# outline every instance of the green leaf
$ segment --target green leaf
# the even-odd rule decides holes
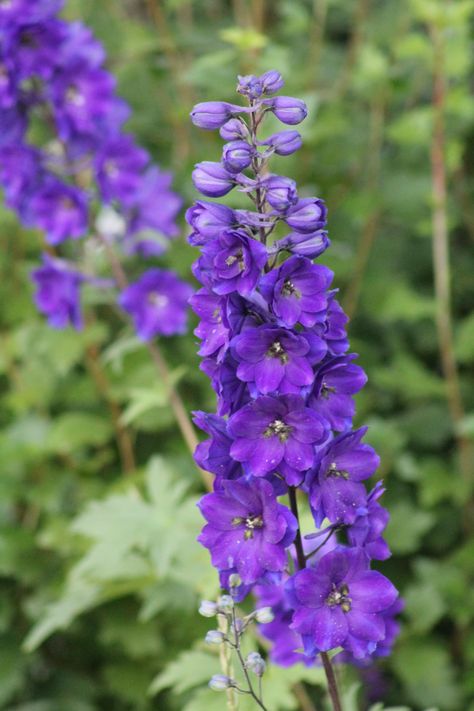
[[[390,520],[386,530],[386,535],[387,541],[394,553],[403,554],[407,554],[417,549],[421,539],[435,523],[435,515],[417,508],[407,501],[402,501],[394,504],[390,507]]]
[[[52,425],[47,440],[47,445],[51,451],[66,454],[73,452],[84,447],[98,447],[104,445],[110,439],[112,432],[111,422],[107,419],[91,413],[77,412],[67,412],[57,417]]]
[[[219,661],[217,656],[197,650],[183,651],[177,658],[168,664],[164,671],[159,674],[153,681],[148,692],[151,695],[155,695],[167,688],[172,688],[174,693],[179,694],[193,688],[207,683],[213,675],[219,672]]]

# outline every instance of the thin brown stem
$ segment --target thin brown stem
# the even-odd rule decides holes
[[[433,94],[434,122],[431,145],[432,192],[433,202],[432,212],[434,285],[436,301],[436,323],[441,364],[445,382],[448,405],[455,432],[458,450],[460,469],[470,495],[473,483],[474,460],[471,443],[460,432],[460,427],[465,415],[457,364],[455,355],[451,309],[449,241],[447,213],[447,181],[445,151],[445,117],[446,87],[444,47],[443,35],[440,29],[434,26],[430,28],[433,42],[434,54]],[[470,511],[466,516],[466,527],[471,528],[472,521]]]
[[[321,652],[320,654],[328,685],[328,689],[334,711],[342,711],[342,707],[339,695],[337,683],[332,664],[328,655],[326,652]],[[298,507],[296,492],[296,488],[289,486],[289,495],[290,507],[293,514],[298,522],[298,527],[295,541],[295,545],[297,560],[297,567],[301,570],[306,567],[306,559],[303,546],[299,522]]]
[[[166,390],[172,410],[184,440],[191,454],[193,454],[199,441],[197,437],[186,409],[180,396],[173,385],[168,366],[159,346],[155,343],[147,342],[146,346],[152,360]],[[113,275],[120,289],[125,289],[128,285],[128,279],[121,263],[115,251],[107,239],[101,235],[97,235],[102,244],[109,260]],[[211,492],[213,479],[212,475],[199,467],[197,467],[203,481],[207,489]]]
[[[128,429],[122,424],[122,415],[120,407],[110,394],[110,384],[106,375],[100,363],[100,355],[97,346],[93,344],[87,347],[86,354],[86,364],[91,375],[100,394],[108,407],[114,429],[122,467],[124,474],[129,474],[135,471],[136,467],[134,451],[132,439]]]

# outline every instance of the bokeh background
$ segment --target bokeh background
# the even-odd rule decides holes
[[[379,450],[391,519],[387,534],[394,555],[382,567],[400,588],[406,603],[401,636],[392,657],[369,670],[340,670],[347,710],[396,708],[474,711],[474,517],[473,513],[474,445],[474,105],[472,85],[474,2],[463,0],[67,0],[65,16],[87,22],[104,44],[122,95],[134,108],[129,127],[161,166],[174,170],[174,185],[188,204],[196,197],[189,177],[195,161],[219,159],[220,139],[192,126],[187,115],[196,100],[234,99],[235,74],[277,69],[287,78],[286,94],[304,98],[310,115],[302,126],[304,149],[281,164],[281,170],[299,182],[301,192],[327,200],[332,247],[323,258],[336,273],[342,302],[349,314],[351,343],[370,379],[358,401],[358,423],[370,424],[369,441]],[[194,504],[202,486],[166,404],[166,392],[144,350],[110,308],[103,294],[89,297],[86,329],[81,333],[51,330],[35,312],[28,275],[39,260],[43,235],[22,229],[12,214],[0,208],[0,708],[10,711],[221,711],[225,700],[204,686],[219,662],[200,642],[209,624],[195,612],[199,598],[215,594],[216,582],[205,552],[194,542],[201,523]],[[320,671],[300,668],[282,671],[271,668],[266,686],[270,709],[324,710]],[[199,368],[192,333],[162,344],[188,409],[213,409],[213,396]],[[189,277],[194,253],[186,244],[184,222],[182,234],[162,263]],[[144,267],[136,261],[128,266],[138,274]]]

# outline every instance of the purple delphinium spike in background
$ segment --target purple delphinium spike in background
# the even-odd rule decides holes
[[[225,142],[221,163],[206,161],[197,165],[193,175],[194,186],[206,197],[220,197],[236,189],[247,195],[253,204],[249,211],[200,200],[187,211],[191,244],[202,249],[193,271],[203,287],[191,301],[202,321],[194,333],[201,339],[202,369],[209,375],[217,395],[218,415],[197,412],[195,422],[209,436],[195,451],[199,465],[215,474],[215,493],[206,495],[199,506],[208,522],[199,540],[209,549],[222,584],[240,601],[255,584],[259,599],[274,607],[274,616],[266,635],[275,645],[271,658],[285,666],[299,660],[302,647],[308,664],[325,653],[342,646],[345,660],[366,660],[387,653],[398,631],[392,617],[398,609],[396,588],[380,573],[371,570],[371,560],[384,560],[390,553],[382,535],[389,517],[379,500],[384,488],[379,481],[369,494],[364,482],[375,474],[380,460],[371,446],[361,441],[366,429],[353,430],[354,396],[365,384],[367,376],[348,351],[347,318],[337,300],[331,269],[314,261],[330,245],[326,229],[326,207],[320,198],[300,197],[294,180],[268,170],[271,154],[288,155],[302,146],[299,132],[289,128],[262,139],[258,134],[268,111],[284,124],[295,125],[307,116],[305,103],[289,96],[273,96],[284,84],[278,72],[272,71],[260,76],[239,76],[237,91],[248,100],[245,107],[218,101],[198,105],[191,114],[195,125],[218,129]],[[306,497],[319,532],[295,532],[298,498]],[[236,572],[243,583],[233,587],[229,581]]]
[[[130,113],[126,104],[116,94],[114,77],[104,68],[105,52],[88,28],[79,22],[69,23],[57,16],[63,4],[62,0],[10,0],[0,4],[0,179],[7,205],[17,212],[23,224],[43,231],[49,244],[57,246],[74,239],[77,243],[67,247],[68,259],[74,254],[78,266],[68,267],[51,259],[31,275],[37,287],[36,303],[51,325],[60,328],[70,325],[80,329],[80,288],[92,279],[80,277],[81,239],[95,229],[91,207],[98,204],[114,212],[121,227],[114,233],[115,246],[127,254],[138,254],[145,257],[163,254],[169,240],[178,234],[176,219],[182,200],[171,190],[171,176],[153,165],[147,152],[138,146],[132,136],[124,132],[123,125]],[[181,298],[176,301],[173,311],[155,309],[153,332],[163,334],[183,331],[186,308],[185,301]],[[32,117],[43,117],[55,140],[46,146],[31,146],[29,128]],[[231,107],[225,109],[222,124],[233,116]],[[108,222],[100,212],[95,226]],[[181,284],[181,294],[189,295],[189,288]],[[111,241],[111,234],[101,234]],[[163,284],[164,292],[170,284]]]

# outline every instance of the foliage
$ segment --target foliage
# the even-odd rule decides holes
[[[218,140],[191,127],[187,114],[195,101],[219,98],[238,73],[276,68],[289,78],[287,93],[307,100],[313,117],[301,126],[306,148],[284,166],[308,193],[322,195],[329,206],[332,266],[346,308],[353,314],[349,336],[370,379],[358,402],[360,422],[370,421],[370,440],[382,456],[381,476],[391,481],[385,503],[393,514],[388,538],[395,555],[383,568],[406,597],[402,634],[394,654],[376,669],[344,672],[346,709],[441,711],[474,711],[474,641],[468,630],[473,622],[473,463],[461,464],[460,449],[474,440],[474,324],[473,101],[470,85],[473,2],[434,0],[301,0],[264,1],[130,0],[68,0],[66,15],[89,23],[106,45],[121,93],[135,109],[130,128],[160,163],[175,170],[175,185],[189,203],[194,195],[189,177],[193,163],[203,158],[219,159]],[[194,503],[202,485],[176,429],[148,355],[97,294],[87,306],[87,327],[82,334],[51,331],[34,312],[28,278],[41,250],[41,234],[19,228],[12,214],[0,212],[0,384],[2,395],[0,406],[0,708],[6,711],[151,711],[204,711],[223,708],[222,696],[204,687],[208,677],[219,671],[219,661],[200,643],[207,627],[196,612],[198,598],[215,594],[215,581],[206,554],[194,541],[200,522]],[[454,346],[459,365],[463,412],[453,420],[438,342],[432,256],[432,149],[434,117],[432,93],[436,33],[441,33],[447,89],[445,115]],[[212,409],[211,393],[198,367],[193,335],[162,344],[188,408]],[[303,684],[318,708],[325,708],[319,672],[302,667],[286,672],[271,667],[271,709],[297,709],[294,684]],[[170,266],[187,276],[194,255],[182,238],[166,258]],[[127,474],[118,440],[124,428],[132,444],[137,467]]]

